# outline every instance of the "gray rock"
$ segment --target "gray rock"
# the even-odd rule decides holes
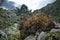
[[[42,33],[38,35],[38,38],[37,35],[33,36],[31,35],[24,39],[27,40],[36,40],[37,37],[37,40],[45,40],[46,34],[47,33],[41,32]]]
[[[29,35],[26,39],[25,37],[25,40],[35,40],[36,39],[35,36],[30,35],[30,37]]]
[[[0,37],[7,37],[7,34],[2,30],[0,30],[0,34],[3,36]]]

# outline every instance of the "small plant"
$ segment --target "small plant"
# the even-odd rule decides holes
[[[49,37],[48,34],[45,39],[46,40],[59,40],[60,36],[60,31],[56,31],[58,32],[53,32],[49,33]]]

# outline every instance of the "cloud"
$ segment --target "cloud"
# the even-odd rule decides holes
[[[20,5],[24,4],[28,6],[28,8],[34,10],[39,9],[45,6],[50,3],[54,2],[56,0],[5,0],[4,5],[4,7],[10,9],[14,9],[16,7],[20,7]]]
[[[8,1],[12,1],[19,5],[20,5],[24,4],[28,6],[29,9],[35,10],[41,8],[45,6],[49,3],[51,3],[55,1],[56,0],[10,0]]]
[[[15,9],[15,8],[14,4],[16,4],[12,1],[5,0],[3,4],[3,7],[9,9]]]

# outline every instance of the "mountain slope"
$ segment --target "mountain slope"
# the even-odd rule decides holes
[[[54,3],[50,4],[49,4],[41,9],[36,10],[33,12],[42,12],[47,15],[50,15],[54,17],[56,21],[60,23],[60,0],[56,0]]]

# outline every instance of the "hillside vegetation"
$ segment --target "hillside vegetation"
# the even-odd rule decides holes
[[[49,33],[47,32],[51,32],[50,31],[53,27],[54,29],[56,25],[55,22],[60,23],[60,0],[57,0],[53,3],[49,4],[46,6],[40,9],[37,9],[32,12],[32,10],[29,10],[29,9],[25,4],[21,5],[21,7],[20,8],[16,7],[16,9],[10,10],[8,8],[8,10],[1,8],[0,9],[0,40],[24,40],[27,36],[31,35],[35,36],[37,32],[38,33],[40,34],[42,31]],[[56,40],[55,38],[58,38],[54,36],[54,38],[52,37],[53,35],[52,34],[49,36],[53,38],[53,40],[55,39]],[[3,2],[3,0],[1,4],[0,2],[1,5],[0,6],[1,6]],[[48,40],[50,38],[46,39]],[[59,34],[60,35],[59,33],[60,33],[60,32],[57,34]],[[59,24],[59,26],[60,26],[60,25]]]
[[[41,12],[47,15],[53,16],[54,17],[56,21],[60,23],[60,0],[57,0],[53,3],[49,4],[46,6],[40,9],[33,11],[36,12]]]

